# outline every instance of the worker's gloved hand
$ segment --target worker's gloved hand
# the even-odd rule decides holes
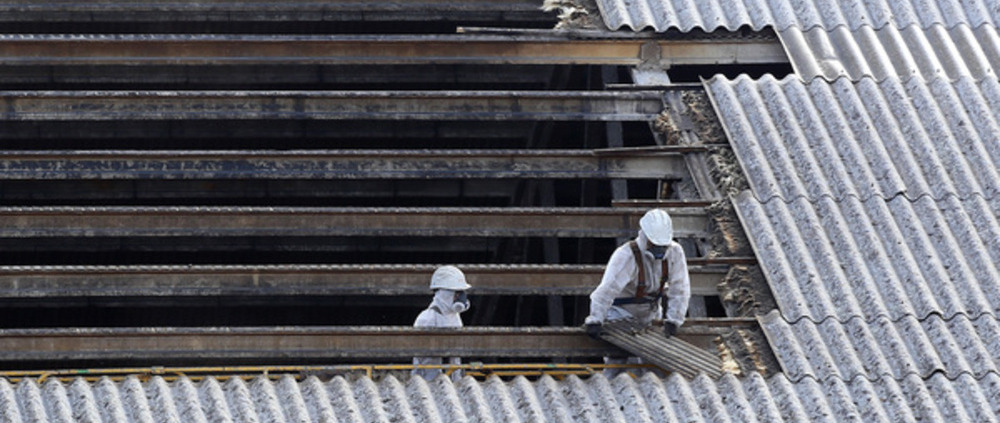
[[[669,338],[675,335],[677,331],[677,325],[671,322],[664,322],[664,335],[668,338]]]
[[[594,323],[589,323],[585,325],[586,329],[587,335],[594,339],[599,339],[599,335],[601,334],[602,329],[602,325],[599,321]]]

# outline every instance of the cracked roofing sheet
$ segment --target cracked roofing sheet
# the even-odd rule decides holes
[[[994,0],[941,0],[937,1],[917,0],[734,0],[730,1],[658,0],[596,0],[607,27],[612,30],[627,28],[637,31],[649,28],[659,32],[675,28],[685,32],[700,29],[710,32],[720,29],[733,31],[746,25],[757,31],[765,27],[771,27],[780,32],[792,27],[805,30],[816,27],[832,29],[842,25],[853,30],[863,26],[878,28],[890,25],[900,28],[915,25],[924,28],[938,24],[948,27],[963,24],[974,27],[984,24],[995,25],[1000,15],[1000,4]]]
[[[92,384],[80,379],[65,383],[52,379],[39,384],[30,379],[14,384],[0,379],[0,418],[10,422],[89,421],[233,421],[437,422],[675,422],[724,421],[741,422],[913,422],[994,421],[1000,398],[990,394],[1000,379],[994,372],[979,379],[963,374],[952,380],[938,373],[924,380],[911,375],[900,380],[855,378],[851,380],[804,378],[793,382],[781,374],[766,379],[755,373],[739,379],[729,374],[716,381],[703,376],[690,380],[677,376],[662,379],[649,375],[637,379],[625,375],[609,380],[598,374],[585,380],[572,376],[559,380],[546,376],[532,382],[522,376],[506,382],[496,377],[481,382],[468,377],[454,384],[444,377],[428,383],[420,379],[401,380],[391,376],[380,379],[336,377],[325,383],[314,377],[299,382],[287,376],[275,381],[260,377],[249,382],[236,377],[225,381],[210,377],[198,383],[184,377],[169,383],[158,376],[142,382],[134,376],[118,383],[106,378]]]

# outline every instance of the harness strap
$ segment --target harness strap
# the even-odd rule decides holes
[[[618,298],[614,300],[614,305],[629,304],[646,303],[656,301],[662,297],[669,278],[669,263],[665,256],[661,263],[661,275],[659,287],[655,297],[648,300],[639,300],[647,297],[647,287],[643,263],[643,255],[636,241],[632,240],[629,244],[635,260],[637,269],[637,286],[634,298]]]
[[[636,241],[634,240],[629,242],[637,268],[638,280],[635,296],[637,298],[645,297],[647,285],[646,284],[644,268],[642,258],[642,253]]]

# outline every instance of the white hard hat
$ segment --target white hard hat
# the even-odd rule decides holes
[[[667,212],[661,209],[652,209],[645,214],[640,220],[639,224],[641,229],[646,236],[653,244],[661,246],[667,245],[672,241],[673,237],[672,219]]]
[[[465,276],[461,270],[454,266],[446,265],[436,269],[432,276],[430,284],[430,289],[447,289],[457,291],[463,291],[472,287],[466,281]]]

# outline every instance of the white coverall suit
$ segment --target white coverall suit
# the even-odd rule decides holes
[[[590,315],[586,318],[585,323],[600,323],[633,317],[640,323],[648,324],[662,314],[660,300],[649,303],[613,305],[615,298],[635,298],[638,281],[638,270],[634,254],[628,242],[617,248],[610,258],[599,286],[590,294],[591,304]],[[664,257],[668,265],[667,286],[664,293],[668,299],[668,306],[664,320],[673,323],[679,328],[684,322],[690,299],[690,282],[685,253],[678,243],[671,241],[667,247]],[[647,249],[650,243],[641,229],[635,239],[643,256],[642,261],[648,295],[656,296],[659,289],[662,271],[662,260],[657,260]],[[605,363],[623,363],[626,361],[605,357]],[[633,358],[628,362],[639,362]]]
[[[419,314],[414,323],[414,327],[437,328],[461,328],[463,324],[460,314],[453,309],[455,291],[441,289],[436,291],[430,306]],[[443,373],[443,369],[413,369],[412,375],[422,377],[429,382]],[[413,357],[413,365],[442,365],[443,357]],[[462,370],[456,370],[450,374],[453,381],[459,381],[462,376]],[[449,357],[448,364],[461,364],[461,357]]]

